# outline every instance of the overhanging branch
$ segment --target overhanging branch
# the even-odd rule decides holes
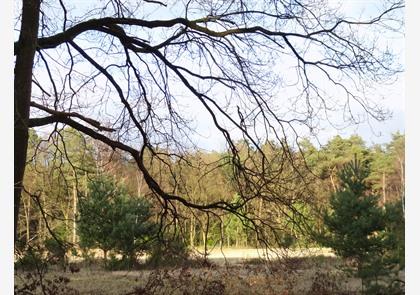
[[[52,115],[54,115],[53,116],[42,118],[34,118],[29,120],[35,120],[32,122],[37,122],[38,126],[46,125],[51,123],[59,117],[64,117],[62,118],[70,117],[74,117],[79,119],[91,125],[101,131],[105,131],[110,132],[116,131],[115,129],[102,126],[101,126],[100,122],[90,118],[88,118],[78,113],[74,112],[65,112],[53,110],[34,102],[31,102],[31,107],[35,107]],[[43,125],[42,122],[47,122]]]

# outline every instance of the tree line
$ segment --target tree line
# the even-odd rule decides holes
[[[300,149],[292,149],[286,154],[280,143],[266,142],[261,148],[268,159],[269,166],[260,167],[259,155],[248,141],[240,141],[235,143],[246,167],[254,171],[264,170],[267,176],[266,184],[258,197],[248,200],[238,212],[194,210],[180,203],[172,204],[158,204],[137,167],[130,158],[86,137],[74,129],[66,128],[61,132],[44,139],[31,129],[24,192],[21,202],[22,210],[18,226],[18,239],[23,248],[29,245],[43,245],[51,239],[57,239],[70,247],[98,247],[106,251],[114,248],[102,246],[110,242],[97,243],[80,238],[82,233],[93,238],[92,227],[105,227],[107,214],[116,214],[106,210],[111,204],[106,195],[117,196],[113,203],[119,203],[118,214],[137,216],[144,218],[142,222],[130,220],[116,225],[110,224],[109,232],[102,228],[107,239],[112,239],[111,232],[117,228],[121,233],[136,224],[149,224],[141,232],[155,233],[157,238],[167,236],[167,232],[176,233],[184,244],[192,248],[225,247],[286,247],[318,245],[312,236],[324,226],[322,212],[330,208],[330,196],[341,189],[339,171],[356,156],[361,161],[369,166],[367,180],[371,194],[378,196],[377,205],[383,207],[390,203],[397,204],[404,211],[404,134],[394,133],[390,142],[380,145],[367,146],[360,136],[354,135],[347,138],[336,136],[319,148],[304,138],[300,143]],[[239,188],[232,172],[229,152],[201,151],[186,153],[180,157],[173,156],[169,151],[162,149],[158,155],[149,155],[147,163],[149,170],[167,191],[182,195],[194,204],[207,204],[220,197],[233,206],[241,201],[241,190],[252,190],[245,181]],[[284,157],[291,157],[294,167],[285,166]],[[137,205],[142,213],[138,216],[135,209]],[[160,157],[158,162],[153,157]]]

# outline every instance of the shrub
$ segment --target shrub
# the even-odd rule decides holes
[[[114,255],[112,253],[109,257],[105,266],[105,269],[113,271],[122,270],[132,269],[136,267],[136,265],[129,259],[126,257],[118,258]]]
[[[41,274],[36,275],[32,273],[27,273],[23,280],[22,284],[14,286],[14,294],[34,294],[57,295],[61,294],[72,295],[77,295],[80,293],[78,291],[68,286],[70,279],[66,277],[60,276],[55,276],[51,279],[47,279]]]
[[[27,251],[16,260],[15,265],[15,269],[20,270],[26,271],[30,271],[41,268],[45,268],[46,264],[39,253],[37,252],[31,251]]]
[[[152,267],[163,266],[171,266],[183,264],[189,257],[189,251],[185,243],[180,236],[175,236],[162,241],[156,241],[152,247],[151,251],[150,256],[147,260],[147,265]]]

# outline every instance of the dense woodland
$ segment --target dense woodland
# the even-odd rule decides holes
[[[367,164],[370,168],[368,179],[371,194],[378,196],[379,207],[394,203],[404,211],[404,135],[397,133],[392,135],[392,139],[388,144],[368,146],[360,136],[354,135],[347,138],[336,136],[319,148],[304,138],[300,143],[301,149],[292,150],[286,155],[277,142],[267,142],[261,147],[270,160],[270,169],[281,174],[271,182],[269,189],[279,196],[284,196],[285,203],[276,207],[266,205],[263,199],[251,200],[242,210],[241,215],[223,212],[197,212],[179,203],[168,209],[174,211],[176,218],[163,219],[165,212],[158,206],[133,161],[101,144],[91,140],[71,128],[66,128],[62,133],[54,133],[48,138],[43,138],[31,130],[27,165],[25,177],[25,192],[22,199],[22,211],[19,220],[18,238],[23,247],[43,246],[52,239],[57,239],[69,248],[80,248],[79,226],[83,229],[81,210],[88,200],[94,198],[94,184],[103,181],[109,188],[95,193],[101,195],[120,190],[126,199],[133,201],[128,207],[140,202],[148,202],[147,209],[150,213],[144,222],[156,223],[154,229],[143,230],[148,236],[155,232],[157,236],[175,231],[188,247],[261,247],[267,244],[286,247],[305,246],[318,246],[312,236],[322,229],[322,215],[329,207],[330,195],[340,189],[338,171],[355,157]],[[168,151],[161,152],[166,167],[154,163],[151,156],[148,169],[164,184],[166,190],[181,193],[196,203],[207,203],[215,196],[224,196],[226,201],[233,202],[238,198],[238,191],[230,173],[228,152],[204,151],[187,153],[180,158],[172,157]],[[250,166],[258,164],[256,152],[248,142],[236,142],[240,154]],[[256,231],[250,220],[262,221],[273,220],[274,231],[266,232]],[[289,167],[281,167],[285,156],[292,156],[295,167],[306,167],[304,179]],[[103,210],[109,199],[99,205],[88,208],[105,218]],[[98,218],[97,225],[104,225],[105,221]],[[175,178],[173,174],[183,175]],[[257,218],[247,219],[250,215]],[[91,247],[98,244],[86,244]],[[265,235],[263,240],[260,235]]]

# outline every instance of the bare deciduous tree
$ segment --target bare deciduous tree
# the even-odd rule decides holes
[[[266,1],[228,1],[194,0],[185,1],[113,0],[86,3],[62,0],[24,0],[17,22],[19,37],[15,44],[15,234],[26,158],[28,128],[50,125],[55,133],[60,131],[59,126],[68,125],[86,135],[128,155],[134,159],[150,190],[162,207],[162,216],[175,216],[179,205],[210,213],[228,211],[246,219],[262,241],[267,230],[276,230],[275,219],[262,218],[255,212],[246,212],[247,204],[255,202],[268,208],[288,208],[298,214],[294,204],[298,201],[310,202],[310,192],[287,192],[272,185],[297,181],[305,183],[305,164],[291,153],[303,127],[315,134],[321,121],[329,119],[331,112],[342,109],[347,121],[358,122],[353,109],[361,106],[368,115],[377,119],[384,119],[386,114],[369,99],[369,87],[389,81],[401,70],[384,42],[385,34],[401,30],[403,1],[383,2],[386,6],[375,16],[365,19],[348,18],[337,8],[331,8],[328,1],[298,1],[294,0]],[[228,166],[240,198],[234,202],[222,196],[213,196],[205,202],[189,197],[187,188],[169,190],[145,161],[157,163],[169,171],[178,187],[183,185],[182,175],[174,170],[173,162],[189,164],[185,156],[192,150],[200,148],[199,131],[201,125],[209,125],[225,140],[229,160],[219,164]],[[283,153],[276,158],[276,167],[261,147],[272,140],[282,147]],[[235,142],[242,138],[252,150],[252,157]],[[197,173],[206,173],[205,169],[197,168]],[[293,218],[285,213],[284,218]]]

